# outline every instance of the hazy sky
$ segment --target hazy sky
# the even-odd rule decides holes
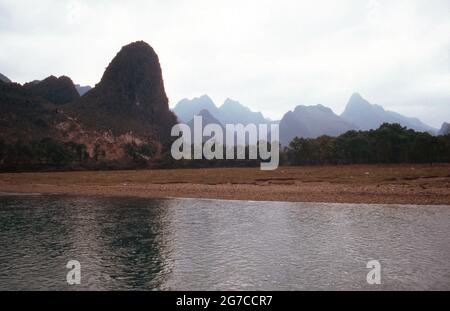
[[[220,105],[228,96],[255,110],[261,110],[266,116],[276,119],[297,105],[324,104],[341,114],[352,92],[359,92],[372,103],[376,103],[409,116],[416,116],[438,128],[443,121],[450,121],[450,0],[354,0],[276,1],[160,0],[156,1],[56,0],[24,1],[20,0],[0,0],[0,71],[14,81],[22,83],[52,75],[68,75],[77,83],[94,85],[99,81],[106,66],[122,46],[136,40],[144,40],[154,48],[160,57],[167,92],[172,106],[182,98],[208,94]]]

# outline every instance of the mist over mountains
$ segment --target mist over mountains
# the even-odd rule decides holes
[[[214,124],[219,125],[219,126],[222,130],[223,135],[222,138],[223,139],[227,136],[225,136],[226,131],[225,126],[217,119],[216,119],[208,110],[204,109],[197,114],[195,115],[202,117],[202,131],[204,130],[206,126],[210,124]],[[191,131],[191,142],[193,145],[194,141],[194,118],[187,122],[187,124]],[[210,137],[202,137],[202,142],[203,142],[207,141]]]
[[[189,100],[190,99],[184,99],[179,102],[173,110],[173,111],[181,122],[188,123],[196,114],[197,116],[201,110],[206,110],[223,124],[234,124],[238,123],[246,125],[249,124],[266,124],[271,122],[264,117],[261,112],[253,112],[247,107],[234,100],[228,99],[218,108],[209,96],[203,94],[203,96]]]
[[[450,133],[450,124],[446,122],[444,122],[441,128],[438,133],[438,135],[449,135]]]
[[[283,146],[287,146],[295,137],[310,138],[316,138],[323,135],[332,136],[338,136],[350,130],[358,129],[358,127],[337,115],[329,108],[322,105],[315,106],[298,106],[292,111],[287,112],[280,122],[280,140]]]
[[[88,85],[86,86],[82,86],[78,84],[76,84],[75,87],[80,96],[82,96],[86,93],[92,89],[92,87]]]
[[[355,93],[351,97],[346,107],[345,111],[341,115],[343,118],[356,125],[359,129],[364,130],[377,129],[382,123],[397,123],[408,128],[421,132],[426,132],[435,133],[436,129],[425,124],[416,118],[407,117],[395,112],[385,110],[382,106],[371,104],[359,94]]]
[[[378,128],[384,123],[397,123],[405,127],[421,132],[438,133],[437,129],[427,125],[416,118],[407,117],[395,112],[385,110],[382,106],[369,103],[360,94],[356,93],[351,96],[343,113],[339,116],[329,108],[323,105],[310,106],[300,105],[293,110],[286,113],[279,122],[266,119],[261,112],[254,112],[239,102],[227,99],[222,106],[218,107],[207,94],[197,98],[181,100],[173,110],[180,122],[189,123],[195,115],[207,115],[208,119],[215,118],[221,125],[238,123],[246,125],[251,124],[261,124],[280,123],[280,142],[286,147],[295,137],[304,138],[316,138],[324,135],[336,137],[350,130],[373,130]]]

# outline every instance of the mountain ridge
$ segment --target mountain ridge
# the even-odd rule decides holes
[[[444,122],[441,127],[438,133],[438,135],[446,135],[450,134],[450,123]]]
[[[350,130],[358,129],[358,127],[345,120],[336,114],[329,108],[319,104],[320,105],[311,106],[299,105],[292,111],[287,112],[280,122],[280,140],[283,146],[287,146],[295,137],[312,138],[316,138],[323,135],[332,136],[338,136]]]
[[[255,112],[240,103],[240,102],[227,98],[219,108],[208,95],[203,95],[203,96],[190,99],[185,98],[178,102],[173,111],[177,116],[181,122],[188,122],[202,110],[207,110],[217,119],[223,124],[232,123],[241,123],[245,125],[252,123],[260,124],[261,123],[269,123],[269,120],[265,119],[261,112]]]
[[[361,96],[359,93],[354,93],[350,98],[344,111],[340,116],[359,127],[360,129],[365,130],[375,129],[384,123],[398,123],[404,126],[418,131],[425,132],[436,133],[436,129],[425,124],[417,118],[407,117],[396,112],[385,110],[383,106],[372,104]]]
[[[12,81],[7,77],[1,73],[0,74],[0,82],[7,83],[12,83]]]
[[[73,82],[70,78],[66,76],[56,77],[52,75],[41,81],[36,81],[24,84],[24,88],[28,89],[35,95],[43,98],[57,105],[63,105],[71,102],[79,98],[80,96],[77,91]]]
[[[92,89],[92,87],[88,85],[84,86],[80,85],[81,84],[76,84],[75,87],[80,96],[82,96],[86,93]]]

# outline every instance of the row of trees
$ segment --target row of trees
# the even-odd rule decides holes
[[[315,139],[295,138],[289,145],[280,152],[280,165],[352,164],[389,163],[421,163],[450,162],[450,135],[442,136],[433,136],[427,133],[416,132],[396,124],[383,124],[379,129],[367,131],[350,131],[338,137],[321,136]],[[122,162],[107,163],[105,151],[98,145],[94,146],[92,154],[89,154],[85,145],[72,142],[61,142],[50,138],[46,138],[41,140],[28,143],[18,142],[10,144],[0,141],[0,169],[4,170],[56,168],[93,168],[97,169],[120,168],[139,168],[152,166],[162,168],[228,167],[259,166],[262,159],[248,160],[174,160],[170,152],[170,144],[164,148],[160,159],[155,160],[156,150],[155,146],[148,144],[139,145],[132,143],[123,145],[125,157]],[[249,149],[247,145],[245,152],[248,159]]]
[[[444,136],[433,136],[428,133],[417,132],[413,130],[405,128],[398,124],[383,124],[379,129],[367,131],[350,131],[338,137],[334,137],[324,136],[314,139],[295,138],[284,151],[284,158],[287,163],[292,165],[311,164],[347,164],[370,163],[419,163],[450,162],[450,135]]]
[[[69,142],[63,143],[50,138],[46,138],[41,140],[24,143],[20,141],[13,144],[8,144],[0,140],[0,165],[5,166],[36,165],[67,165],[75,162],[80,163],[87,161],[89,157],[86,146],[82,144],[78,144],[73,142]]]
[[[160,168],[166,168],[170,169],[175,168],[203,168],[226,167],[250,167],[259,166],[261,161],[262,161],[258,154],[256,159],[249,159],[250,150],[250,146],[245,146],[243,154],[246,154],[246,159],[238,159],[238,148],[231,149],[234,155],[234,159],[225,159],[225,156],[229,150],[229,148],[222,145],[214,147],[212,151],[215,151],[215,148],[221,148],[224,159],[206,159],[202,153],[202,159],[194,159],[194,148],[195,147],[191,146],[191,159],[187,159],[175,160],[172,155],[170,148],[165,149],[162,155],[160,160],[155,165]],[[203,143],[202,149],[204,145]]]
[[[138,145],[134,143],[125,144],[122,147],[126,156],[120,161],[108,162],[105,150],[98,143],[94,146],[90,155],[86,145],[73,142],[63,142],[49,138],[44,139],[32,141],[27,143],[20,141],[10,144],[0,140],[0,170],[6,171],[25,170],[58,169],[103,169],[140,167],[148,165],[155,154],[155,149],[153,145],[147,144]]]

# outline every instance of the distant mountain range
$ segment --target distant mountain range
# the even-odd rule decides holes
[[[226,137],[225,136],[225,132],[226,132],[224,125],[217,119],[208,111],[208,110],[204,109],[199,112],[196,116],[201,116],[202,118],[202,129],[203,131],[205,127],[210,124],[215,124],[219,125],[222,130],[224,135],[222,138]],[[191,142],[194,143],[194,118],[192,118],[187,124],[191,130]],[[202,137],[202,141],[204,142],[210,138],[211,137]]]
[[[315,138],[324,135],[333,136],[337,136],[351,130],[366,130],[377,129],[384,123],[397,123],[405,127],[421,132],[428,132],[432,134],[436,134],[437,130],[425,124],[418,119],[404,116],[398,113],[385,110],[382,106],[371,104],[359,94],[355,92],[351,97],[343,113],[339,116],[335,114],[332,110],[321,105],[315,106],[299,106],[293,111],[288,112],[283,118],[280,123],[280,140],[282,144],[286,146],[294,137]]]
[[[78,84],[76,84],[75,87],[80,96],[82,96],[86,93],[92,89],[92,87],[90,86],[82,86]]]
[[[445,122],[442,126],[438,133],[438,135],[449,135],[450,133],[450,124]]]
[[[387,111],[381,106],[371,104],[357,93],[354,93],[351,97],[344,112],[342,113],[341,117],[352,123],[362,130],[377,129],[382,123],[398,123],[406,127],[417,131],[435,133],[436,129],[425,124],[416,118],[407,117],[395,112]]]
[[[203,96],[189,100],[190,99],[184,99],[179,102],[173,110],[173,111],[181,122],[187,123],[196,115],[201,111],[206,109],[209,113],[223,124],[233,124],[240,123],[246,125],[251,123],[254,124],[258,124],[269,123],[270,121],[264,117],[262,113],[252,111],[247,107],[234,100],[226,99],[222,106],[217,107],[210,97],[204,94]]]
[[[338,136],[350,130],[357,129],[357,126],[347,121],[334,113],[331,109],[321,105],[315,106],[297,106],[294,110],[286,113],[280,123],[280,142],[285,146],[289,144],[295,137],[312,138],[316,138],[323,135],[334,136]]]
[[[316,138],[323,135],[338,136],[350,130],[365,130],[376,129],[384,123],[398,123],[408,128],[418,131],[436,134],[438,130],[425,124],[418,119],[404,116],[398,113],[385,110],[382,106],[371,104],[356,92],[351,97],[344,112],[340,115],[335,114],[331,109],[322,105],[310,106],[299,105],[292,111],[287,112],[279,122],[280,128],[280,142],[286,147],[295,137]],[[250,124],[265,124],[276,123],[265,118],[261,112],[254,112],[238,102],[228,99],[221,107],[217,107],[210,97],[204,95],[198,98],[181,100],[173,110],[180,122],[187,123],[191,121],[195,115],[206,115],[209,119],[213,118],[223,125],[229,123],[233,124],[240,123],[245,125]]]

